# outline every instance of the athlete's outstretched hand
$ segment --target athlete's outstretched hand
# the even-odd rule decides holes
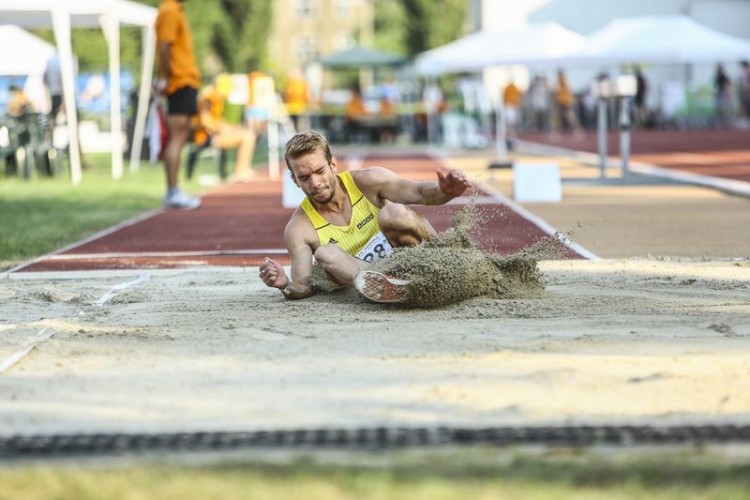
[[[471,184],[463,173],[457,170],[452,169],[444,173],[438,169],[437,173],[439,186],[441,191],[447,195],[454,197],[462,195],[467,188],[471,187]]]
[[[281,289],[285,288],[289,281],[282,266],[274,260],[266,257],[260,267],[260,271],[259,273],[260,277],[265,284],[270,287]]]

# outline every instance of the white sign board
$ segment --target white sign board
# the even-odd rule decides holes
[[[514,163],[513,168],[513,197],[516,202],[558,202],[562,200],[562,191],[559,165],[555,163]]]

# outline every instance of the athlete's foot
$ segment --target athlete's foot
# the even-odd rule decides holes
[[[408,287],[411,281],[397,278],[375,271],[361,271],[356,276],[354,280],[354,287],[363,296],[371,301],[381,303],[402,303],[406,301],[408,297]]]

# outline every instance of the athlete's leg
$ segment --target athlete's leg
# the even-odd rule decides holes
[[[362,261],[353,257],[334,244],[328,244],[320,247],[313,253],[316,261],[330,277],[334,281],[343,286],[352,287],[354,278],[361,269]]]
[[[395,203],[387,203],[380,211],[378,222],[382,232],[394,247],[407,246],[415,246],[423,241],[435,238],[437,233],[427,220],[404,205]]]

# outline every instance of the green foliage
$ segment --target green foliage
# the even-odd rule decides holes
[[[265,69],[267,56],[267,40],[270,30],[273,6],[272,0],[191,0],[185,3],[185,10],[193,33],[196,56],[205,79],[221,71],[246,73],[255,69]]]
[[[274,0],[185,0],[184,7],[193,35],[196,57],[205,81],[220,71],[247,72],[257,69],[269,71],[268,39],[273,19]],[[375,46],[391,52],[411,56],[461,37],[468,3],[464,0],[373,0],[375,12]],[[106,71],[108,67],[107,45],[100,29],[74,29],[72,37],[81,72]],[[142,50],[141,28],[124,27],[121,31],[121,60],[123,68],[134,72],[139,79]],[[36,30],[37,34],[54,43],[54,36],[51,30]],[[162,0],[135,0],[157,8]]]
[[[376,47],[411,56],[449,42],[461,36],[467,12],[467,2],[463,0],[375,0],[375,33]]]

